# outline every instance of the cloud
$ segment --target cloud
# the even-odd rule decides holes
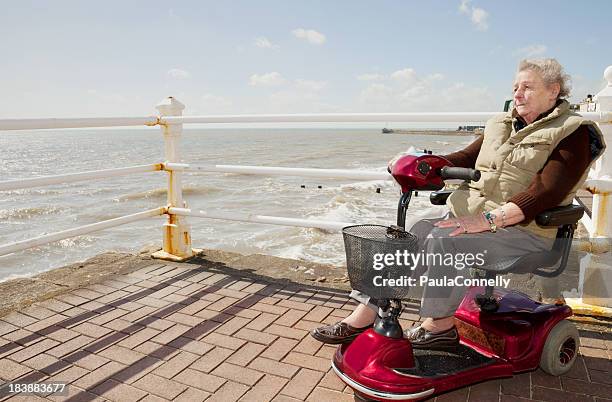
[[[224,97],[211,94],[205,94],[201,96],[200,103],[198,106],[198,110],[205,114],[223,113],[232,112],[233,104],[232,100]]]
[[[473,86],[463,83],[450,83],[443,74],[439,73],[420,74],[412,68],[407,67],[396,71],[388,75],[390,79],[386,82],[370,82],[361,92],[357,98],[358,104],[353,108],[365,111],[394,112],[441,111],[477,111],[500,110],[501,106],[486,87]]]
[[[304,90],[308,91],[317,92],[321,90],[327,86],[327,82],[325,81],[316,81],[312,80],[296,79],[295,84],[296,88],[300,90]]]
[[[168,70],[167,75],[170,77],[178,79],[186,79],[191,78],[191,74],[187,71],[181,69],[175,68]]]
[[[270,49],[275,49],[279,48],[279,46],[272,43],[271,43],[269,39],[265,37],[258,37],[254,39],[254,44],[256,47]]]
[[[547,46],[540,44],[533,44],[515,50],[513,53],[516,56],[528,57],[532,57],[544,54],[547,50]]]
[[[478,7],[474,7],[470,5],[471,0],[462,0],[459,7],[459,11],[463,14],[470,16],[471,21],[477,30],[484,31],[488,30],[488,21],[489,13],[483,9]]]
[[[363,74],[356,76],[357,80],[362,81],[380,81],[385,79],[386,77],[383,75],[375,73],[365,73],[367,74]]]
[[[391,78],[403,86],[415,84],[417,77],[415,70],[411,68],[406,68],[404,69],[395,71],[391,74]]]
[[[284,84],[286,81],[279,72],[271,72],[264,74],[253,74],[250,78],[249,85],[254,86],[278,86]]]
[[[292,31],[292,34],[297,38],[305,40],[310,43],[317,45],[321,45],[326,42],[326,36],[323,34],[314,30],[299,28]]]

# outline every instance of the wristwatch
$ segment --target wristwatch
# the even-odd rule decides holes
[[[485,219],[489,222],[491,232],[494,233],[497,231],[497,226],[494,221],[494,220],[496,217],[497,216],[489,211],[486,212],[483,212],[483,215]]]

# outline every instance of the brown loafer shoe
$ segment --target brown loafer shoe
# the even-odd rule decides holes
[[[311,331],[311,336],[321,342],[329,344],[339,344],[351,342],[354,339],[360,334],[372,326],[372,324],[362,328],[355,328],[343,322],[338,322],[334,324],[317,328]]]
[[[414,349],[442,350],[445,351],[455,351],[459,345],[459,337],[456,328],[454,327],[442,332],[431,332],[419,326],[418,327],[406,330],[404,334],[406,338],[410,341]]]

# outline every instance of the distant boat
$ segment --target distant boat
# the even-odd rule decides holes
[[[383,134],[388,133],[386,134],[390,133],[394,133],[394,130],[393,129],[383,128],[382,131]]]

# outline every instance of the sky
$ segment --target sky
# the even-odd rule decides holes
[[[156,114],[155,105],[166,96],[174,96],[187,106],[184,115],[274,113],[417,112],[422,111],[500,111],[509,95],[518,60],[525,58],[555,57],[572,77],[574,103],[604,87],[603,70],[612,63],[612,0],[595,0],[588,2],[518,0],[514,1],[457,0],[421,1],[360,0],[310,1],[265,0],[221,1],[56,1],[0,0],[0,90],[0,118],[139,116]]]

